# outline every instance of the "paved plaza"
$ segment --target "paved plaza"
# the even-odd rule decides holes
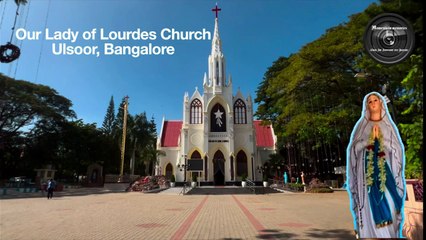
[[[0,199],[0,239],[58,239],[62,240],[75,239],[354,239],[352,232],[352,220],[349,209],[349,199],[346,191],[336,191],[330,194],[286,193],[278,193],[261,195],[247,194],[223,195],[178,195],[179,187],[172,191],[160,193],[120,192],[103,191],[102,189],[67,189],[62,192],[55,192],[53,199],[48,200],[39,193],[27,193],[26,197],[9,195]]]

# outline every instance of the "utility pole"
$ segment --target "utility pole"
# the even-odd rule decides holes
[[[134,175],[135,158],[135,154],[137,142],[137,138],[135,138],[133,146],[132,156],[130,162],[130,174],[133,175]]]
[[[128,99],[130,97],[126,96],[123,108],[124,109],[123,118],[123,130],[122,135],[121,154],[121,160],[120,173],[119,177],[118,182],[121,182],[123,175],[124,162],[125,148],[126,137],[127,117]]]

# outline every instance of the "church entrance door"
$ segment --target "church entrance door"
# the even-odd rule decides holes
[[[214,184],[217,185],[221,185],[221,186],[225,185],[225,174],[224,176],[225,171],[224,170],[225,166],[224,161],[225,163],[224,157],[221,151],[217,151],[214,156],[213,162],[214,164]]]
[[[222,159],[215,159],[214,164],[214,183],[215,185],[219,185],[223,186],[225,183],[224,170],[223,172],[224,166],[224,160]]]

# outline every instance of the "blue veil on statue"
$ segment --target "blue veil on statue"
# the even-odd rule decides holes
[[[404,148],[397,128],[390,116],[383,97],[378,92],[373,92],[366,95],[363,102],[363,107],[362,116],[356,124],[352,132],[350,142],[347,149],[347,182],[348,186],[347,190],[350,198],[350,204],[353,217],[355,230],[358,238],[397,238],[402,237],[405,195],[405,184],[404,169],[405,161]],[[376,108],[372,108],[372,104],[376,104]]]

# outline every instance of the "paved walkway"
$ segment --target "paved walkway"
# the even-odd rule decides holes
[[[58,239],[62,240],[75,239],[354,239],[352,232],[352,220],[349,210],[348,194],[344,191],[338,191],[330,194],[284,193],[261,195],[176,195],[172,191],[159,194],[146,194],[138,192],[107,192],[103,189],[72,189],[56,193],[53,199],[48,200],[39,193],[30,193],[24,198],[11,197],[0,199],[0,239]]]

